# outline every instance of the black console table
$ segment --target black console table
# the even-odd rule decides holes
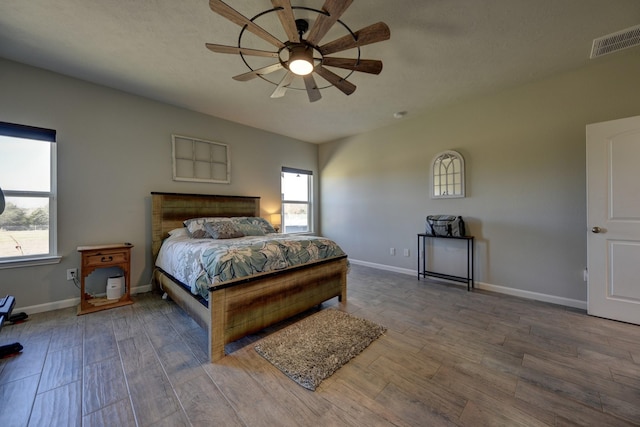
[[[467,284],[467,290],[469,291],[474,288],[474,236],[454,237],[434,236],[422,233],[418,233],[418,278],[430,276],[450,280]],[[426,242],[427,238],[444,239],[449,239],[466,240],[467,244],[467,273],[466,277],[446,274],[427,270],[426,265],[426,260],[427,256],[426,251]]]

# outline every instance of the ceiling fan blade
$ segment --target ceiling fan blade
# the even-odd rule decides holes
[[[280,63],[276,63],[259,69],[253,70],[253,71],[234,76],[233,79],[239,81],[248,81],[262,75],[269,74],[285,67]]]
[[[318,48],[323,55],[327,55],[345,50],[370,44],[389,39],[390,37],[390,31],[388,26],[382,22],[378,22],[355,32],[354,36],[348,35],[341,37]]]
[[[321,65],[317,65],[314,70],[322,77],[333,85],[347,95],[351,94],[356,90],[356,86],[344,79],[338,75],[328,70]]]
[[[286,91],[288,86],[292,81],[294,77],[294,75],[292,72],[288,71],[282,79],[274,91],[271,96],[271,98],[278,98],[283,97]]]
[[[290,0],[272,0],[273,8],[280,8],[277,13],[279,19],[287,35],[289,41],[296,43],[300,43],[300,37],[297,28],[293,11],[292,9]]]
[[[312,74],[307,75],[303,76],[304,83],[307,91],[308,97],[310,102],[314,102],[321,99],[321,95],[314,78]]]
[[[279,48],[285,47],[281,41],[253,22],[222,1],[220,0],[210,0],[209,5],[212,11],[228,19],[241,27],[246,27],[246,29],[257,36]]]
[[[274,52],[252,49],[230,46],[206,43],[206,47],[210,50],[216,53],[241,54],[253,56],[269,57],[278,58],[278,52]]]
[[[373,74],[380,74],[383,67],[382,61],[377,60],[345,58],[325,57],[322,60],[322,65],[336,67],[344,69],[351,70]]]
[[[326,0],[322,9],[329,14],[328,15],[322,14],[319,15],[312,28],[311,28],[307,37],[307,41],[314,46],[317,45],[335,23],[351,4],[354,0]]]

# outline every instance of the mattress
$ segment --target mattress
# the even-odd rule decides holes
[[[242,278],[247,278],[258,274],[283,270],[293,267],[333,258],[345,256],[343,250],[332,240],[321,237],[307,235],[274,233],[263,236],[248,236],[230,239],[191,238],[185,233],[175,233],[164,241],[156,261],[156,266],[189,288],[192,294],[208,299],[209,287]]]

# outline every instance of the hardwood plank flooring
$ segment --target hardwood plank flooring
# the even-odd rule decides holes
[[[588,316],[580,310],[481,291],[467,292],[466,288],[353,265],[348,276],[348,303],[341,305],[334,299],[321,306],[338,308],[386,326],[388,332],[311,392],[295,384],[255,352],[252,345],[261,338],[316,311],[309,312],[228,345],[228,356],[215,365],[207,360],[207,334],[175,304],[151,293],[133,296],[136,304],[77,317],[74,308],[36,314],[24,323],[4,327],[0,334],[0,344],[18,341],[25,347],[21,355],[0,361],[0,426],[319,426],[615,426],[640,425],[640,327]]]

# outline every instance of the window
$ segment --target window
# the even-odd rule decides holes
[[[287,233],[291,233],[312,232],[312,172],[298,169],[283,167],[281,174],[282,216],[282,232]]]
[[[431,198],[461,198],[465,196],[464,158],[457,151],[446,151],[437,155],[432,162],[432,175]]]
[[[0,268],[12,267],[18,265],[31,265],[58,262],[56,239],[56,131],[52,130],[8,123],[0,122],[0,187],[4,193],[5,203],[5,210],[0,216]]]
[[[173,169],[173,179],[177,181],[186,181],[216,183],[230,183],[230,158],[228,146],[225,144],[177,135],[172,135]]]

